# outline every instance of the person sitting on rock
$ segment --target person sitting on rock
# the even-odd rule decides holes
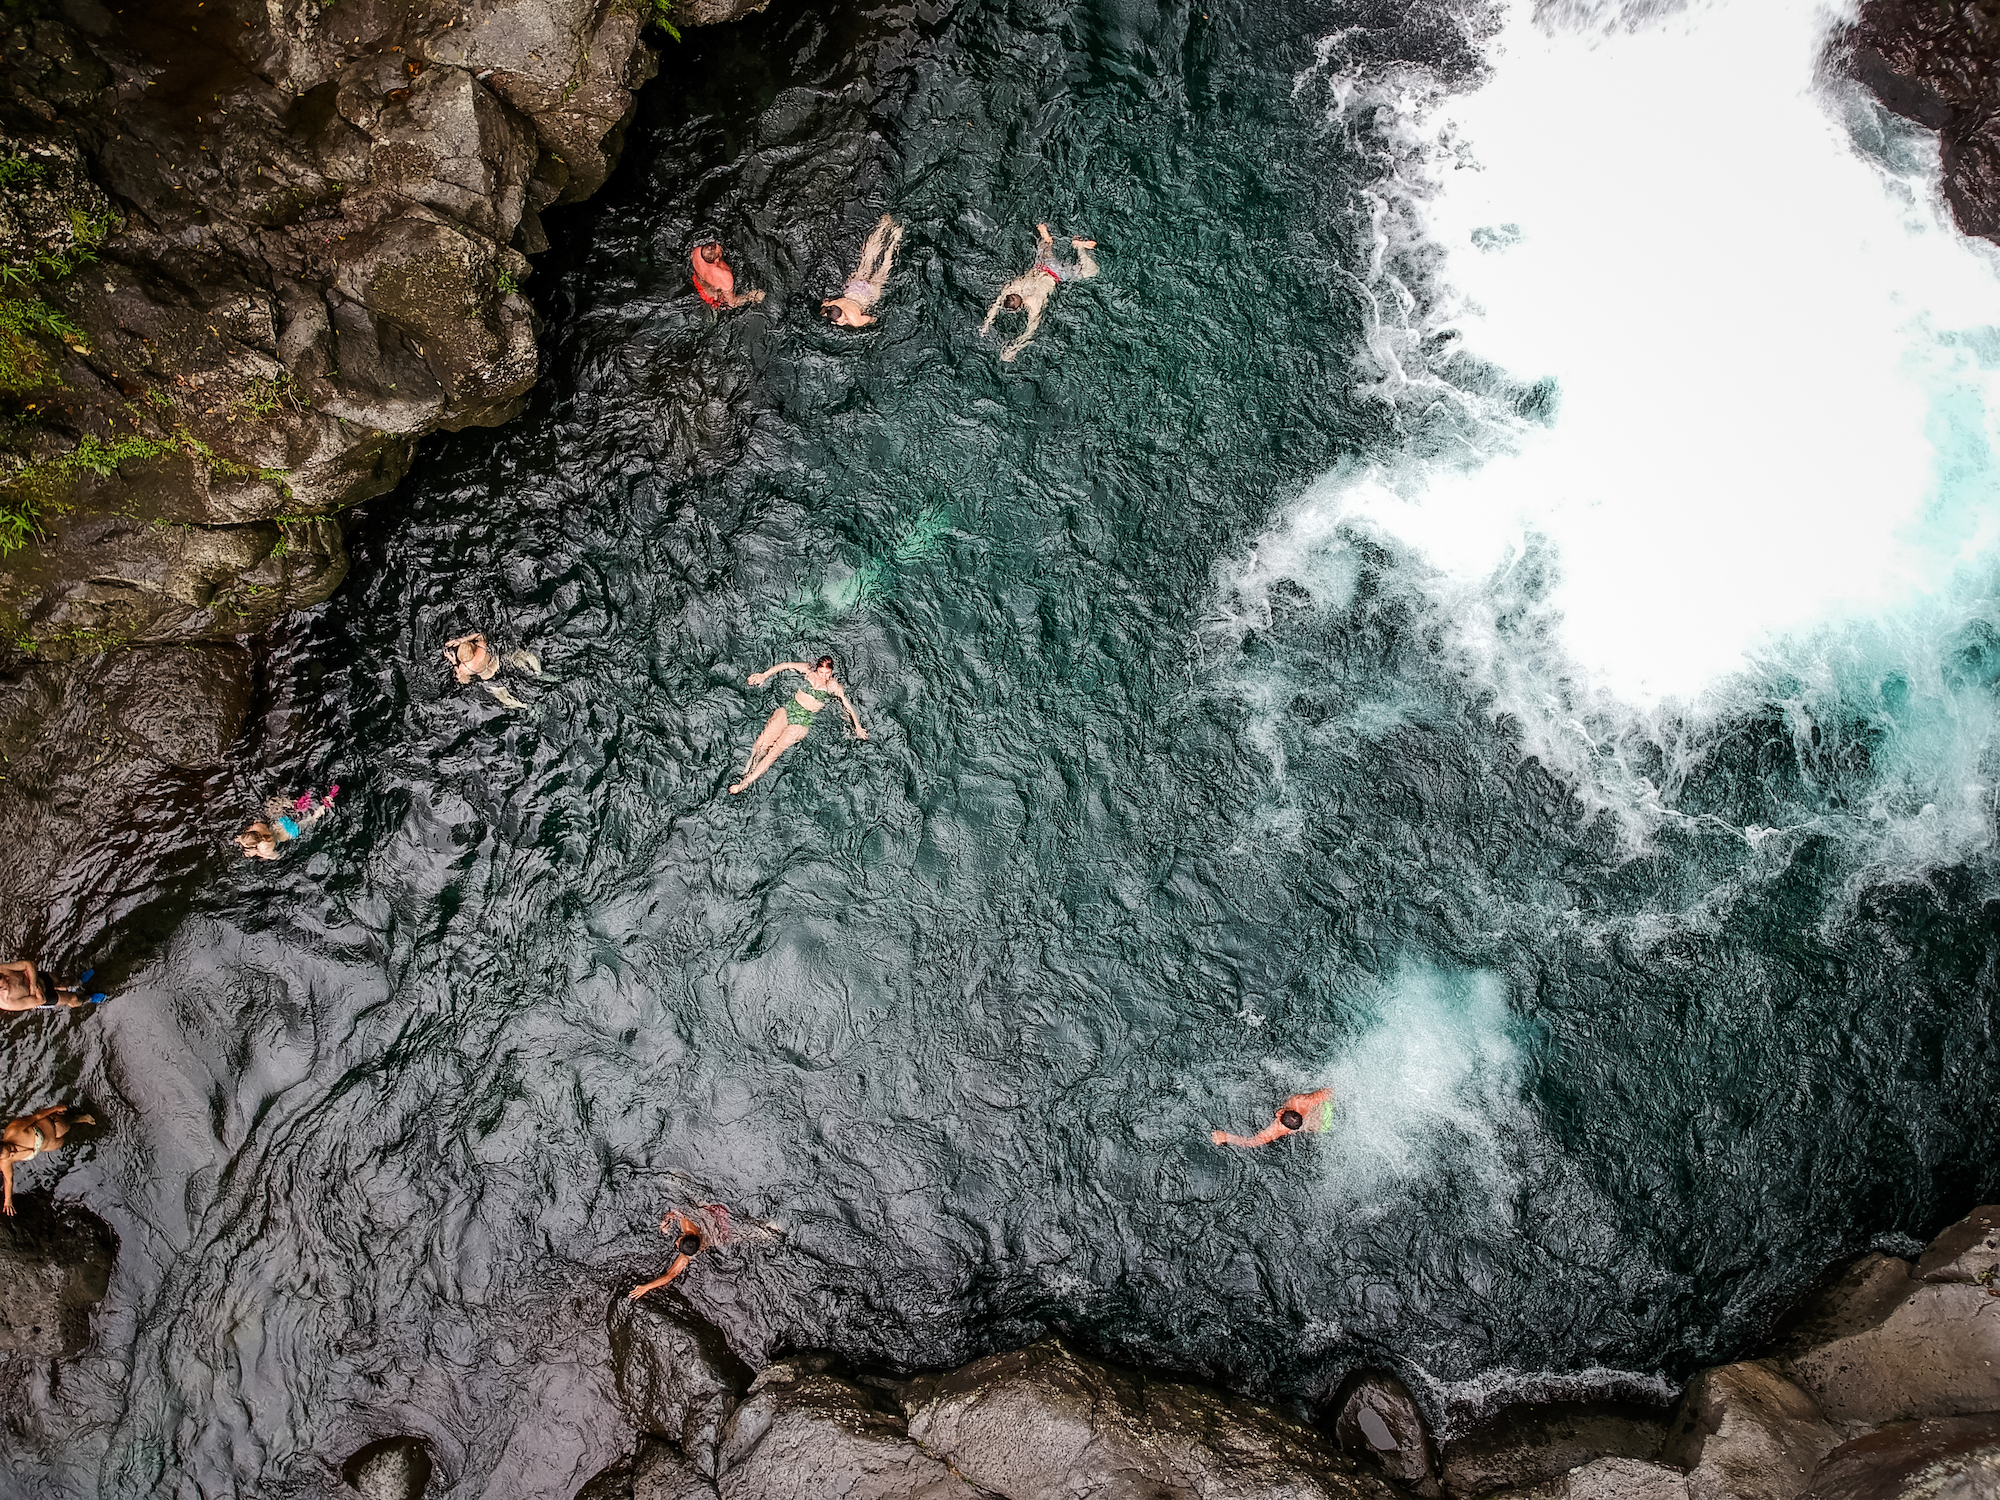
[[[741,294],[736,293],[733,270],[724,259],[720,240],[710,239],[697,244],[691,253],[692,280],[699,295],[710,307],[723,310],[763,301],[765,294],[760,289]]]
[[[650,1292],[665,1287],[688,1269],[693,1257],[707,1245],[708,1239],[703,1226],[687,1216],[676,1211],[663,1220],[660,1227],[663,1234],[676,1233],[675,1258],[663,1276],[633,1288],[627,1297],[635,1301]]]
[[[822,311],[835,326],[859,328],[876,321],[868,311],[880,298],[904,230],[887,214],[883,214],[864,246],[856,270],[846,283],[842,296],[822,301]]]
[[[457,682],[466,684],[476,677],[483,681],[489,680],[499,672],[501,663],[480,632],[472,632],[447,642],[442,649],[446,661],[453,669]]]
[[[1001,311],[1026,311],[1026,324],[1018,337],[1000,351],[1001,361],[1011,361],[1029,344],[1040,324],[1048,298],[1058,284],[1095,277],[1100,270],[1091,252],[1098,242],[1074,237],[1070,242],[1076,253],[1076,265],[1066,267],[1056,263],[1054,240],[1047,224],[1038,224],[1037,261],[1030,271],[1004,285],[987,314],[979,332],[987,333]]]
[[[1323,1131],[1331,1124],[1333,1089],[1321,1089],[1312,1093],[1294,1095],[1279,1106],[1272,1124],[1250,1137],[1241,1137],[1218,1129],[1211,1132],[1213,1144],[1247,1148],[1260,1147],[1302,1130]]]
[[[95,1124],[92,1115],[78,1115],[73,1122],[61,1118],[69,1112],[69,1107],[57,1105],[9,1121],[0,1130],[0,1188],[5,1190],[0,1199],[0,1212],[10,1217],[14,1215],[14,1167],[24,1164],[43,1152],[58,1148],[73,1124]]]
[[[253,823],[235,839],[244,857],[272,860],[279,858],[283,845],[299,838],[301,834],[330,813],[339,788],[335,783],[322,797],[309,792],[289,801],[282,797],[272,797],[265,805],[264,818]]]
[[[56,988],[54,1001],[49,1000],[38,970],[32,961],[20,960],[12,963],[0,964],[0,1012],[23,1012],[38,1009],[62,1007],[77,1008],[93,1000],[102,1000],[104,996],[84,997],[77,986]],[[87,980],[91,971],[82,976]]]

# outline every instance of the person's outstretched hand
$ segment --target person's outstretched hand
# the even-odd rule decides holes
[[[857,739],[865,740],[869,738],[868,733],[865,728],[858,728],[854,731]]]
[[[761,686],[765,678],[764,672],[756,672],[749,675],[747,679],[748,684],[752,686]]]

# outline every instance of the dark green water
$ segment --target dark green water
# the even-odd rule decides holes
[[[1669,827],[1642,856],[1532,758],[1377,552],[1340,609],[1279,588],[1268,624],[1218,636],[1226,565],[1317,475],[1407,440],[1394,413],[1354,393],[1365,186],[1380,164],[1293,96],[1319,37],[1361,23],[1356,55],[1468,71],[1455,34],[1389,7],[998,3],[807,14],[781,0],[769,15],[671,47],[610,188],[563,218],[531,289],[547,323],[545,379],[514,424],[439,441],[358,529],[351,583],[286,641],[240,776],[247,809],[271,782],[342,782],[342,815],[283,865],[227,869],[113,1007],[12,1055],[17,1093],[73,1083],[113,1125],[98,1145],[33,1169],[113,1222],[124,1250],[94,1351],[15,1404],[8,1482],[22,1495],[267,1493],[390,1430],[429,1435],[455,1495],[565,1494],[624,1442],[604,1387],[603,1310],[662,1264],[661,1212],[716,1200],[783,1230],[700,1262],[683,1290],[752,1359],[812,1346],[905,1368],[948,1365],[1051,1329],[1265,1395],[1306,1400],[1362,1360],[1399,1366],[1442,1412],[1543,1374],[1640,1384],[1734,1352],[1829,1261],[1885,1235],[1923,1234],[1996,1189],[1994,911],[1967,870],[1842,897],[1852,869],[1831,840],[1760,858],[1720,821],[1776,823],[1832,786],[1776,713],[1726,726],[1681,797],[1711,819]],[[744,798],[723,791],[774,702],[745,673],[824,649],[837,655],[872,738],[820,729]],[[1031,263],[1034,221],[1101,240],[1102,277],[1058,290],[1038,342],[1011,367],[975,329],[995,286]],[[522,714],[448,682],[437,647],[471,628],[539,652],[553,676]],[[853,336],[816,318],[884,208],[909,225],[879,327]],[[1341,1091],[1334,1129],[1247,1156],[1211,1147],[1210,1127],[1255,1128],[1285,1094],[1326,1083]],[[711,229],[767,303],[716,322],[688,288],[685,247]]]

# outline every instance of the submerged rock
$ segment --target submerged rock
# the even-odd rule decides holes
[[[1557,1479],[1596,1460],[1609,1457],[1649,1461],[1658,1457],[1668,1426],[1665,1412],[1628,1403],[1559,1402],[1546,1404],[1521,1404],[1502,1409],[1447,1445],[1443,1456],[1442,1486],[1454,1500],[1466,1500],[1498,1490],[1529,1487]]]
[[[2000,1413],[1974,1417],[1938,1418],[1892,1424],[1841,1445],[1825,1457],[1814,1477],[1807,1500],[1987,1500],[2000,1493]]]
[[[1370,1372],[1349,1380],[1336,1400],[1335,1434],[1344,1452],[1373,1461],[1392,1480],[1428,1500],[1441,1495],[1435,1450],[1422,1412],[1403,1383],[1392,1374]]]
[[[729,1419],[720,1452],[722,1472],[716,1487],[723,1500],[808,1500],[837,1495],[843,1500],[979,1500],[978,1493],[941,1460],[914,1442],[901,1412],[889,1408],[863,1387],[829,1373],[829,1361],[806,1355],[774,1363],[759,1374],[744,1401]]]
[[[117,1248],[117,1238],[103,1222],[74,1204],[57,1204],[47,1191],[16,1194],[16,1216],[0,1219],[0,1352],[48,1359],[78,1353],[88,1344],[90,1313],[106,1294]]]
[[[911,1391],[909,1434],[979,1489],[1013,1500],[1049,1495],[1224,1496],[1245,1500],[1384,1500],[1401,1492],[1360,1469],[1321,1435],[1271,1410],[1223,1393],[1086,1360],[1052,1340],[1020,1351],[988,1357]]]
[[[1665,1461],[1687,1471],[1689,1492],[1703,1500],[1790,1500],[1806,1491],[1819,1460],[1841,1440],[1810,1395],[1787,1379],[1768,1361],[1747,1361],[1704,1371],[1689,1385],[1660,1454]]]
[[[432,1471],[432,1463],[427,1446],[420,1437],[401,1435],[371,1443],[349,1458],[342,1466],[342,1477],[346,1484],[369,1500],[420,1500],[428,1487]]]

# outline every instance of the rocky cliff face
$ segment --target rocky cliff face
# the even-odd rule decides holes
[[[1839,43],[1851,71],[1892,111],[1940,132],[1945,192],[1958,226],[1965,234],[2000,240],[2000,49],[2000,0],[1863,0],[1856,23]]]
[[[104,837],[133,798],[168,806],[215,770],[248,710],[253,657],[228,645],[333,592],[347,569],[340,514],[397,484],[423,434],[506,420],[536,378],[536,325],[519,288],[544,240],[539,213],[594,192],[610,172],[637,89],[656,69],[644,32],[670,0],[12,0],[0,9],[0,694],[0,836],[13,850],[0,884],[0,947],[34,946],[65,923],[47,910],[68,846]],[[752,7],[733,0],[684,0],[676,25],[726,19]]]

